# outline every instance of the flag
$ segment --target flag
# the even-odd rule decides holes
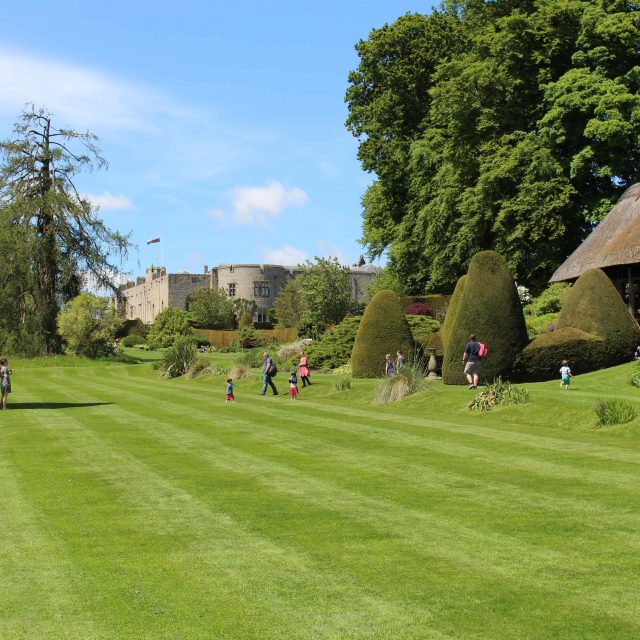
[[[148,240],[146,244],[148,245],[161,242],[160,241],[160,237],[158,236],[159,237],[154,237]]]

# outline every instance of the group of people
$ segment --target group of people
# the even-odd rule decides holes
[[[311,385],[309,365],[307,357],[304,352],[300,352],[300,357],[297,369],[292,370],[288,381],[289,385],[289,394],[292,399],[296,401],[298,394],[298,374],[304,388]],[[277,368],[270,355],[264,351],[262,368],[263,372],[263,386],[261,391],[261,395],[265,395],[269,386],[271,388],[273,395],[278,395],[278,391],[273,381],[273,377],[277,374]],[[233,381],[230,377],[227,381],[227,395],[226,402],[235,402],[234,389]]]
[[[385,358],[384,369],[384,373],[385,377],[391,377],[404,366],[404,357],[401,351],[396,351],[396,360],[394,364],[390,354],[386,354]]]
[[[468,383],[468,389],[477,389],[481,370],[481,361],[484,356],[482,352],[484,346],[476,338],[476,334],[471,334],[463,354],[463,362],[464,370]],[[570,381],[573,376],[567,360],[563,360],[559,371],[561,380],[560,387],[564,389],[568,389],[570,385]]]

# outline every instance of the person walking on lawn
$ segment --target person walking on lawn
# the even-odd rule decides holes
[[[476,335],[471,333],[463,355],[464,372],[468,381],[469,389],[477,389],[479,382],[481,357],[480,356],[480,344],[476,339]]]
[[[267,390],[267,386],[270,386],[274,395],[278,395],[278,391],[274,384],[272,380],[273,374],[274,376],[275,366],[271,358],[267,352],[263,352],[263,385],[261,395],[265,395]]]
[[[309,379],[310,373],[308,366],[308,360],[304,352],[300,352],[299,371],[300,377],[303,384],[303,388],[312,384]]]

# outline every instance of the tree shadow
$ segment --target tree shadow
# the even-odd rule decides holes
[[[8,402],[8,410],[25,409],[54,409],[77,408],[100,406],[109,405],[113,403],[105,402],[77,403],[69,402],[20,402],[14,403]]]

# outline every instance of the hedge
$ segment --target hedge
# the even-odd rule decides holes
[[[389,290],[382,290],[377,293],[368,305],[358,328],[351,358],[353,376],[357,378],[374,378],[383,376],[385,356],[388,353],[395,354],[397,350],[402,351],[408,359],[413,355],[415,346],[410,327],[404,314],[398,298],[395,293]]]
[[[463,275],[458,280],[452,296],[451,296],[443,324],[441,331],[442,333],[443,341],[453,325],[464,289],[467,278],[467,275]]]
[[[559,370],[563,360],[567,360],[574,374],[584,373],[598,368],[606,348],[605,341],[599,337],[576,328],[567,327],[537,336],[521,353],[517,360],[516,366],[517,376],[523,380],[532,381],[550,380],[555,378],[559,379]]]
[[[419,342],[421,345],[431,335],[440,329],[440,323],[431,317],[419,315],[406,315],[407,321],[410,327],[414,341]]]
[[[505,258],[494,251],[484,251],[476,254],[471,260],[467,276],[454,317],[448,320],[444,336],[445,354],[443,364],[443,379],[446,384],[466,384],[462,362],[463,353],[470,334],[475,333],[478,339],[489,347],[489,356],[482,364],[482,380],[490,381],[498,377],[510,378],[516,358],[528,341],[525,320],[515,284]]]
[[[310,367],[314,369],[335,369],[348,363],[350,358],[359,324],[363,317],[348,317],[324,334],[320,340],[313,342],[305,348]]]
[[[631,360],[635,349],[640,341],[640,328],[612,283],[601,269],[591,269],[580,276],[576,282],[566,295],[557,323],[557,329],[572,327],[597,336],[603,339],[606,345],[598,362],[594,364],[594,369],[617,365]]]

